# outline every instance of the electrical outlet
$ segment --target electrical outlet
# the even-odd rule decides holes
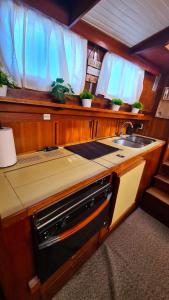
[[[51,120],[51,114],[43,114],[43,120]]]

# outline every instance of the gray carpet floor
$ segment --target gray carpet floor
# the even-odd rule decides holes
[[[128,217],[108,238],[97,251],[82,267],[64,287],[54,296],[52,300],[110,300],[169,300],[169,229],[140,209],[138,209]]]

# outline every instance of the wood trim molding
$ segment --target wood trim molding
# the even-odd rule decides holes
[[[69,28],[70,28],[78,22],[83,16],[85,14],[97,4],[101,0],[87,0],[83,1],[75,0],[74,1],[70,1],[71,11],[69,21]]]
[[[57,114],[77,115],[84,115],[93,116],[93,113],[96,113],[96,116],[104,117],[128,119],[150,120],[151,118],[150,116],[142,114],[136,114],[131,112],[119,111],[112,111],[111,109],[97,108],[93,107],[89,108],[83,107],[79,105],[61,104],[54,103],[50,101],[46,100],[21,99],[9,97],[0,97],[0,103],[5,104],[10,104],[8,103],[15,104],[16,106],[16,110],[11,110],[17,112],[21,111],[19,109],[18,111],[17,105],[19,104],[24,106],[43,107],[57,110]],[[4,111],[1,105],[0,107],[0,112]],[[22,110],[23,113],[25,111],[23,110]],[[12,107],[9,108],[12,109]]]
[[[109,202],[109,201],[107,198],[92,214],[80,223],[76,225],[70,229],[69,229],[65,232],[61,233],[58,237],[59,241],[62,241],[66,239],[72,235],[76,233],[86,226],[91,222],[105,209]]]
[[[130,53],[133,54],[139,53],[147,49],[163,46],[167,43],[168,43],[169,39],[169,25],[168,27],[162,30],[148,38],[134,46],[130,48]]]

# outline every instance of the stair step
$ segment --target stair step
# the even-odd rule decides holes
[[[167,161],[166,161],[162,164],[161,164],[159,172],[161,175],[169,176],[169,162]]]
[[[143,197],[141,204],[140,204],[143,209],[154,217],[166,225],[169,226],[169,195],[156,187],[151,187],[147,189]]]
[[[169,193],[169,176],[166,176],[158,174],[155,176],[154,177],[154,186],[166,193]]]
[[[151,187],[147,189],[146,192],[147,193],[155,197],[156,198],[157,198],[161,201],[169,205],[169,195],[166,193],[155,187]]]

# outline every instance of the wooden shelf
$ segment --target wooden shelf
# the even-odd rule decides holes
[[[102,113],[102,117],[104,113],[104,117],[113,118],[126,118],[133,119],[146,120],[150,120],[152,116],[147,115],[134,113],[130,112],[120,111],[114,111],[110,109],[98,108],[93,107],[89,108],[83,107],[79,105],[61,104],[55,103],[48,100],[41,100],[27,99],[8,97],[0,97],[0,103],[2,103],[9,104],[7,103],[16,104],[25,105],[42,107],[53,108],[58,110],[66,110],[83,112],[85,113],[90,112],[94,112],[97,114],[95,115]]]

